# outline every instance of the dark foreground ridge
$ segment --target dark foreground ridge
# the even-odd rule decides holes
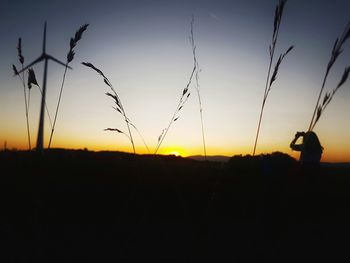
[[[131,155],[126,153],[108,152],[73,151],[56,149],[41,155],[29,152],[0,151],[0,163],[2,171],[0,179],[1,204],[0,231],[3,243],[0,262],[219,262],[349,262],[350,210],[350,168],[345,166],[326,165],[314,170],[301,168],[296,161],[287,155],[280,153],[257,156],[235,156],[226,163],[198,161],[174,156]]]

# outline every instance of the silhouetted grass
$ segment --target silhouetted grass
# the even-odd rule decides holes
[[[107,92],[106,95],[112,98],[115,104],[115,105],[114,109],[123,116],[128,130],[128,134],[119,129],[115,128],[107,128],[104,130],[109,131],[114,131],[125,135],[130,141],[131,142],[134,154],[136,153],[135,148],[135,146],[132,134],[130,128],[130,126],[134,127],[134,129],[138,132],[146,146],[147,150],[148,149],[147,145],[135,125],[131,123],[130,119],[127,116],[125,110],[117,93],[115,89],[111,83],[101,70],[97,68],[92,64],[87,62],[82,62],[83,65],[88,67],[94,70],[103,77],[104,81],[105,84],[111,89],[112,93]]]
[[[332,92],[327,92],[324,96],[322,103],[320,101],[328,76],[332,67],[338,58],[341,53],[343,52],[342,48],[345,43],[350,36],[350,22],[349,22],[340,37],[336,39],[331,53],[331,57],[328,63],[326,70],[318,97],[308,130],[312,131],[320,118],[325,109],[331,101],[333,97],[340,87],[347,81],[349,74],[350,70],[349,66],[345,68],[344,72],[341,79],[336,87]]]
[[[194,25],[194,17],[192,17],[191,26],[191,30],[190,41],[192,46],[193,56],[196,64],[196,68],[195,79],[196,80],[195,85],[196,90],[199,104],[199,108],[201,125],[202,138],[203,146],[203,151],[205,159],[207,159],[206,146],[205,136],[203,120],[203,110],[201,97],[200,93],[199,76],[200,71],[201,71],[199,67],[198,59],[196,55],[196,50],[197,48],[195,44],[194,37],[194,33],[193,29]]]
[[[262,118],[264,109],[268,95],[271,89],[273,83],[276,79],[279,68],[281,63],[285,57],[295,46],[290,46],[284,53],[280,55],[276,63],[271,78],[270,76],[277,42],[280,26],[282,19],[284,8],[287,0],[279,0],[279,2],[275,9],[274,26],[271,45],[269,47],[269,51],[270,59],[267,76],[265,87],[262,104],[256,134],[253,152],[253,156],[255,155],[257,143],[259,135]]]
[[[27,97],[25,84],[24,77],[24,72],[22,72],[22,76],[18,74],[18,71],[15,65],[12,65],[12,68],[15,76],[18,75],[20,79],[23,86],[24,97],[25,109],[26,122],[27,130],[28,142],[29,146],[29,150],[31,150],[31,138],[30,134],[29,115],[29,103]],[[24,66],[24,57],[22,53],[22,41],[19,37],[17,47],[18,59],[21,65],[22,70]],[[28,91],[28,95],[30,98],[30,88]]]
[[[193,67],[188,81],[184,89],[183,90],[178,103],[176,107],[175,111],[168,125],[165,129],[163,129],[160,135],[159,134],[157,145],[154,154],[157,154],[158,151],[171,126],[179,119],[181,110],[184,106],[188,99],[191,93],[189,91],[190,86],[196,73],[197,67],[198,66],[196,56],[195,50],[196,48],[194,41],[193,30],[193,25],[194,21],[192,18],[191,22],[190,41],[192,49],[193,57]]]
[[[26,107],[27,127],[28,134],[29,146],[30,146],[30,137],[29,124],[28,115],[29,117],[30,101],[30,92],[33,84],[37,86],[39,90],[41,95],[43,95],[42,90],[36,79],[35,73],[33,69],[29,68],[27,72],[28,72],[27,84],[28,92],[28,99],[25,95]],[[25,82],[23,78],[24,78],[24,70],[22,76],[19,74],[17,68],[13,64],[12,67],[15,76],[18,75],[20,79],[25,90]],[[53,126],[50,114],[45,100],[45,107],[49,120],[49,122],[52,129]],[[31,147],[28,149],[31,150]]]
[[[61,86],[58,100],[56,108],[55,115],[52,127],[49,141],[48,148],[50,148],[53,135],[55,128],[58,113],[61,100],[62,93],[65,81],[67,71],[68,67],[68,64],[73,61],[75,53],[74,47],[75,48],[78,42],[82,37],[83,34],[86,30],[89,25],[90,24],[85,24],[82,26],[76,31],[75,36],[70,39],[70,48],[68,53],[67,56],[66,64],[64,72]]]
[[[41,88],[36,79],[35,73],[33,69],[31,68],[29,68],[28,71],[28,77],[27,86],[30,91],[32,87],[32,85],[36,85],[38,88],[40,92],[41,96],[43,96],[43,93]],[[50,113],[49,112],[46,101],[45,99],[45,108],[48,116],[51,129],[53,128],[53,125]],[[28,109],[29,111],[30,99],[30,94],[29,92],[28,101]]]

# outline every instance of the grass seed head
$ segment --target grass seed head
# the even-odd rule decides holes
[[[87,62],[83,62],[80,64],[82,64],[93,69],[94,70],[106,79],[108,80],[100,69],[96,68],[92,63]]]
[[[330,93],[327,92],[324,97],[322,105],[326,105],[326,104],[330,97]]]
[[[86,30],[89,25],[90,24],[85,24],[79,28],[76,32],[74,38],[75,45],[79,40],[80,40],[84,31],[86,31]]]
[[[12,69],[14,73],[15,76],[18,75],[18,71],[15,65],[13,63],[12,65]]]
[[[74,49],[78,41],[81,39],[84,32],[87,28],[89,24],[85,24],[79,28],[76,32],[74,38],[71,38],[70,41],[70,49],[67,55],[67,64],[71,62],[74,58],[75,53],[73,49]]]
[[[347,80],[350,72],[350,66],[346,67],[343,74],[341,79],[336,88],[336,90],[340,88]]]
[[[32,85],[32,84],[38,86],[39,86],[37,82],[35,74],[33,69],[31,68],[29,69],[28,70],[28,85],[27,83],[28,89],[31,89]]]
[[[24,58],[22,54],[22,49],[21,38],[20,39],[19,37],[18,42],[17,48],[19,61],[23,66],[24,62]]]
[[[103,130],[106,131],[115,131],[119,133],[124,133],[124,132],[116,128],[107,128]]]
[[[70,63],[74,58],[75,53],[74,52],[73,50],[70,50],[67,55],[67,63]]]

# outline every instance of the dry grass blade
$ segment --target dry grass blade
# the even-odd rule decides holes
[[[284,56],[288,54],[294,47],[294,45],[293,45],[289,47],[285,53]]]
[[[37,82],[34,70],[31,68],[29,69],[28,70],[28,80],[27,85],[28,89],[31,89],[32,88],[32,84],[38,86],[39,86]]]
[[[162,138],[165,131],[165,130],[164,128],[158,138],[158,144]]]
[[[280,55],[276,63],[271,77],[270,78],[271,73],[272,65],[274,57],[279,31],[286,2],[288,0],[279,0],[279,1],[275,9],[274,20],[274,25],[272,37],[272,42],[269,46],[270,63],[269,64],[266,80],[264,93],[261,106],[258,124],[256,134],[253,152],[253,157],[255,154],[258,140],[259,136],[260,130],[264,109],[268,95],[271,89],[272,84],[276,80],[278,72],[280,65],[284,58],[294,47],[293,45],[288,48],[285,53]]]
[[[342,52],[343,52],[342,47],[346,41],[350,36],[350,22],[349,22],[343,32],[340,38],[337,38],[335,42],[333,47],[332,52],[331,58],[327,68],[329,70],[335,62],[336,60]]]
[[[350,72],[350,67],[346,67],[343,74],[341,79],[336,88],[337,91],[347,80]]]
[[[322,112],[322,106],[319,106],[317,110],[316,123],[318,121],[321,116]]]
[[[47,117],[48,116],[51,129],[53,128],[53,125],[50,113],[49,112],[46,102],[45,100],[45,108],[47,113]],[[38,85],[37,84],[40,94],[43,95],[43,92],[40,86]]]
[[[116,101],[114,102],[118,103],[118,99],[116,95],[114,95],[108,92],[104,94],[108,95],[107,96],[111,97]]]
[[[111,87],[111,84],[108,79],[104,78],[104,83],[110,87]]]
[[[103,130],[106,131],[116,132],[124,135],[130,140],[130,137],[124,132],[119,129],[115,128],[107,128]]]
[[[31,68],[29,68],[28,71],[28,75],[27,86],[30,92],[32,85],[36,85],[38,87],[41,94],[42,96],[43,94],[42,90],[36,79],[36,76],[34,70]],[[51,128],[52,130],[53,126],[52,120],[47,105],[45,100],[45,107],[49,120]],[[29,109],[30,98],[30,94],[29,92],[28,103],[28,111]]]
[[[321,87],[316,103],[312,116],[309,127],[308,131],[312,131],[316,124],[319,119],[320,118],[315,118],[319,108],[320,99],[321,99],[325,86],[328,76],[332,67],[336,61],[343,50],[342,51],[343,46],[350,37],[350,21],[349,21],[340,37],[335,40],[332,50],[330,59],[327,65],[327,67],[323,79]],[[349,73],[349,69],[347,68],[346,68],[342,77],[342,78],[337,86],[333,91],[332,96],[329,97],[328,102],[324,105],[326,106],[328,105],[332,98],[334,94],[339,88],[341,86],[345,83],[348,77]],[[322,112],[325,108],[324,106]]]
[[[77,43],[82,37],[83,34],[86,30],[89,24],[85,24],[79,28],[76,32],[74,38],[70,39],[69,47],[70,47],[67,55],[67,59],[64,73],[61,86],[58,100],[56,108],[54,120],[53,125],[51,131],[48,147],[49,148],[50,148],[53,135],[55,128],[58,113],[61,99],[65,81],[68,65],[69,63],[73,61],[75,54],[75,53],[74,49]]]
[[[75,34],[74,41],[75,44],[80,40],[84,31],[86,31],[86,30],[89,25],[90,24],[85,24],[79,28]]]
[[[125,133],[120,130],[116,128],[107,128],[103,130],[108,131],[117,131],[119,133]]]
[[[188,87],[186,87],[183,91],[183,95],[182,93],[183,96],[187,93],[188,89]]]
[[[270,89],[272,84],[276,79],[278,71],[280,64],[282,61],[282,56],[281,54],[274,68],[274,70],[272,76],[270,80],[269,88],[268,92]]]
[[[272,37],[274,43],[277,39],[277,37],[280,25],[282,18],[283,13],[285,4],[286,4],[287,0],[279,0],[279,2],[275,9],[274,24],[273,36]]]
[[[272,84],[276,79],[279,68],[281,63],[285,57],[294,47],[293,45],[289,47],[285,53],[280,55],[276,64],[270,81],[268,93],[270,91]]]
[[[112,107],[112,108],[121,114],[123,113],[121,111],[120,108],[116,107]]]
[[[75,53],[74,50],[75,47],[77,43],[82,37],[83,34],[86,30],[89,25],[90,24],[85,24],[79,28],[76,32],[74,38],[71,38],[70,41],[70,49],[67,55],[67,64],[71,62],[74,58]]]
[[[15,76],[19,74],[17,69],[15,65],[13,63],[12,65],[12,69],[14,73],[14,77]]]
[[[103,77],[103,80],[106,85],[108,85],[114,94],[114,95],[110,93],[106,93],[106,95],[111,97],[116,101],[117,105],[121,107],[122,108],[120,100],[115,90],[110,82],[103,72],[98,68],[93,65],[92,63],[86,62],[82,62],[81,64],[92,69],[97,72],[97,73]]]
[[[81,64],[88,67],[92,68],[94,70],[102,76],[104,77],[104,81],[107,80],[108,80],[102,71],[96,67],[91,63],[87,62],[82,62]],[[109,84],[105,83],[108,85],[111,85]]]
[[[326,104],[330,97],[330,94],[327,92],[324,97],[322,105],[326,105]]]
[[[139,133],[142,138],[144,142],[143,138],[139,132],[136,128],[135,125],[132,124],[127,116],[120,99],[116,91],[111,83],[102,71],[91,63],[87,62],[82,62],[82,66],[83,65],[92,69],[102,76],[106,85],[108,85],[112,92],[111,94],[110,92],[104,93],[108,96],[112,98],[118,107],[113,107],[118,113],[122,114],[122,115],[127,126],[128,131],[128,135],[124,133],[129,139],[132,145],[133,150],[134,154],[136,153],[135,148],[133,137],[130,128],[130,126],[134,127],[137,132]],[[107,128],[110,129],[112,128]]]
[[[70,50],[67,55],[67,62],[71,62],[74,58],[75,53],[74,50]]]
[[[319,120],[321,116],[329,104],[332,100],[335,94],[343,84],[345,84],[348,78],[350,71],[350,67],[346,67],[341,78],[341,79],[336,87],[331,93],[327,92],[325,94],[321,105],[318,105],[316,116],[314,123],[311,128],[312,131]]]
[[[31,150],[31,138],[30,134],[29,117],[29,103],[30,93],[30,89],[28,89],[28,100],[27,97],[25,84],[24,75],[24,70],[21,76],[19,73],[15,65],[12,65],[12,69],[14,72],[15,76],[18,76],[21,81],[23,88],[24,95],[25,109],[26,120],[27,132],[28,142],[29,146],[29,150]],[[24,58],[22,54],[22,42],[21,38],[18,39],[17,50],[18,58],[22,68],[23,70],[24,64]]]
[[[149,154],[150,152],[149,148],[144,138],[141,133],[134,124],[129,121],[131,120],[128,120],[128,121],[130,125],[131,126],[132,126],[139,135],[142,141],[148,152]],[[116,110],[119,111],[120,113],[120,110]]]
[[[196,54],[195,52],[196,48],[193,35],[193,28],[194,18],[192,18],[191,23],[190,37],[189,38],[192,49],[193,57],[193,67],[188,81],[184,89],[183,90],[176,108],[174,113],[166,129],[163,129],[162,134],[158,137],[158,141],[154,154],[157,154],[158,151],[171,126],[179,117],[178,115],[180,110],[182,109],[188,99],[190,95],[189,89],[195,75],[197,68],[197,63]]]
[[[18,41],[17,49],[18,53],[18,57],[19,61],[23,66],[24,63],[24,58],[22,54],[22,45],[21,38],[19,38]]]

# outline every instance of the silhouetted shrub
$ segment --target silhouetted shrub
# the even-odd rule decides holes
[[[231,158],[228,163],[228,170],[236,175],[256,175],[283,174],[287,172],[296,164],[296,160],[287,154],[280,152],[274,152],[270,154],[263,154],[255,156],[249,155],[244,156],[240,155],[236,155]]]

